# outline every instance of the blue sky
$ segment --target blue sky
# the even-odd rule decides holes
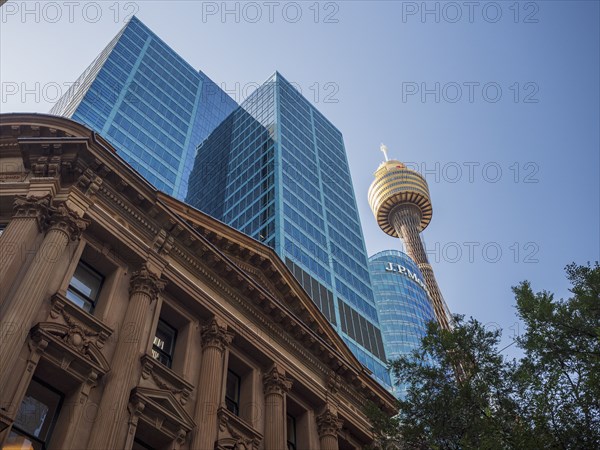
[[[59,91],[66,89],[118,31],[132,12],[187,60],[240,100],[277,69],[296,86],[343,132],[369,255],[401,244],[379,231],[367,204],[366,193],[377,165],[381,162],[380,141],[388,144],[390,155],[423,171],[429,184],[434,208],[433,220],[423,234],[438,281],[451,311],[472,315],[492,327],[505,328],[505,343],[515,332],[514,300],[510,287],[527,278],[536,290],[549,289],[561,297],[568,295],[563,266],[572,261],[583,263],[600,259],[600,144],[599,3],[594,1],[486,2],[400,2],[229,2],[225,16],[222,2],[75,2],[9,2],[3,6],[0,30],[2,112],[21,111],[48,112]]]

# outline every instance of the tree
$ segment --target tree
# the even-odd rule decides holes
[[[516,341],[526,355],[519,361],[508,361],[499,353],[500,331],[487,329],[475,319],[465,320],[463,316],[455,316],[455,325],[452,330],[443,330],[435,323],[430,323],[420,348],[411,355],[392,362],[391,367],[397,377],[408,386],[406,398],[399,401],[399,414],[391,420],[371,408],[367,412],[372,419],[377,440],[374,448],[383,449],[583,449],[600,448],[600,268],[597,263],[594,267],[571,265],[566,269],[573,296],[567,300],[555,301],[549,292],[533,293],[528,281],[514,287],[518,315],[525,324],[525,333]]]
[[[513,288],[517,301],[518,315],[526,325],[526,332],[517,342],[526,354],[516,371],[521,400],[526,407],[527,416],[537,433],[551,435],[557,448],[580,449],[600,448],[600,268],[597,262],[594,267],[571,264],[566,269],[573,296],[567,300],[554,301],[553,294],[544,291],[534,294],[528,281]]]

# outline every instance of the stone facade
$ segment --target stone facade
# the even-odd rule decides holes
[[[392,415],[395,399],[369,376],[275,253],[269,248],[153,188],[119,158],[105,139],[69,119],[37,114],[5,114],[0,116],[0,351],[0,442],[5,449],[31,442],[32,448],[65,449],[189,449],[212,450],[359,449],[371,443],[370,425],[362,410],[368,400]]]

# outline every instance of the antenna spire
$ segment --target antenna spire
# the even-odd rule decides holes
[[[388,150],[387,146],[385,144],[381,143],[380,148],[381,151],[383,152],[385,159],[386,162],[389,161],[388,154],[387,155]]]

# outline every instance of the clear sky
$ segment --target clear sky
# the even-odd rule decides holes
[[[561,297],[568,295],[563,266],[572,261],[583,263],[600,259],[600,193],[599,3],[595,1],[481,2],[404,2],[400,1],[288,2],[202,2],[188,1],[86,2],[7,2],[0,11],[2,112],[23,111],[48,112],[59,93],[83,71],[133,13],[188,61],[240,100],[277,69],[296,86],[343,132],[369,255],[401,244],[380,232],[369,208],[366,195],[374,171],[382,159],[378,144],[387,143],[391,157],[407,162],[424,173],[429,184],[434,208],[433,220],[423,234],[436,275],[450,309],[505,329],[505,343],[516,331],[511,286],[529,278],[535,290],[549,289]]]

